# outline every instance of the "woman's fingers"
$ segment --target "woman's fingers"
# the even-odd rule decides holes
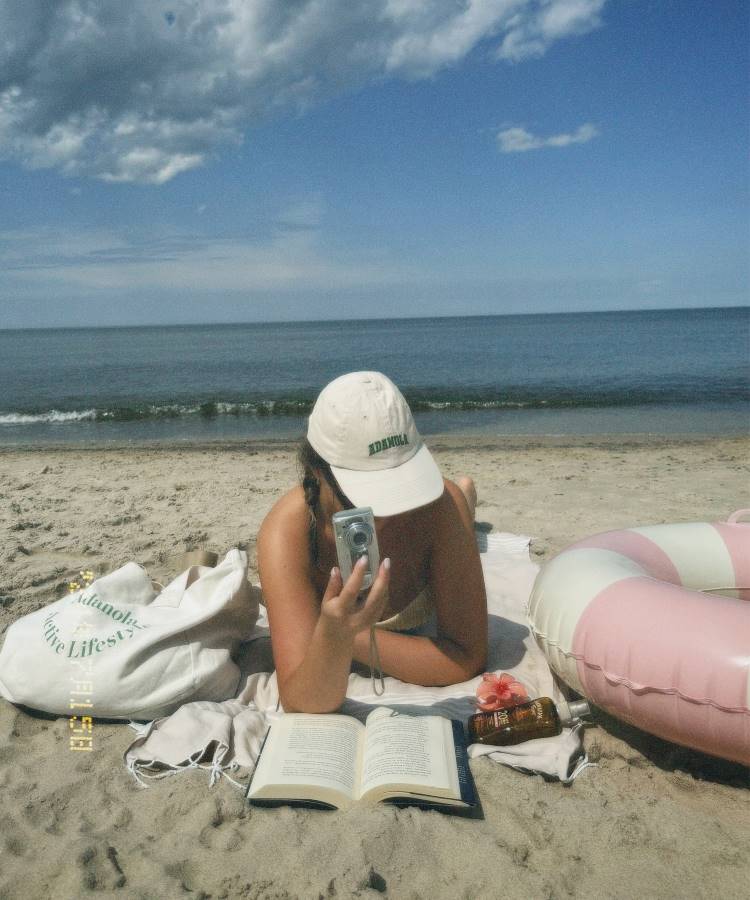
[[[360,559],[354,567],[351,574],[344,584],[339,568],[333,567],[323,599],[323,609],[339,622],[339,626],[344,626],[353,633],[371,625],[377,620],[387,601],[390,575],[390,560],[386,559],[381,563],[373,583],[362,603],[356,602],[362,591],[362,585],[367,568],[367,559]]]
[[[340,569],[337,567],[332,567],[329,579],[323,598],[323,602],[339,595],[342,587],[342,581]]]
[[[353,605],[362,589],[365,574],[367,570],[368,562],[368,558],[366,555],[359,558],[354,566],[350,575],[339,593],[339,598],[349,605]]]
[[[371,587],[365,603],[362,608],[363,617],[376,621],[387,601],[390,576],[390,570],[391,562],[389,558],[385,558],[380,566],[376,577]]]

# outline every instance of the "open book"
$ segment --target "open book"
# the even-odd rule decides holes
[[[386,800],[397,804],[471,809],[479,805],[469,766],[462,723],[437,716],[408,716],[380,706],[368,715],[365,725],[351,716],[295,713],[282,715],[269,729],[247,792],[249,802],[258,805],[276,805],[282,803],[298,803],[329,808],[345,808],[360,802],[373,803]]]

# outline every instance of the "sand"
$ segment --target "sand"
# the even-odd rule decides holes
[[[598,762],[569,786],[516,772],[481,757],[470,764],[483,802],[484,820],[468,820],[415,809],[363,808],[341,813],[246,809],[240,793],[223,779],[209,789],[206,771],[179,774],[143,790],[126,770],[120,758],[135,734],[125,723],[95,723],[93,753],[68,750],[68,719],[26,712],[0,699],[0,784],[3,800],[0,867],[0,898],[108,896],[127,898],[324,898],[335,897],[450,898],[746,898],[750,888],[750,781],[748,769],[660,741],[596,711],[584,739],[590,758]],[[100,575],[134,559],[159,581],[175,576],[180,553],[200,546],[223,553],[235,544],[248,550],[252,580],[256,580],[254,539],[265,512],[296,477],[293,447],[285,442],[160,447],[0,449],[0,633],[17,618],[65,595],[67,582],[84,566]],[[428,441],[446,475],[472,474],[479,489],[478,522],[533,537],[532,553],[541,561],[586,534],[636,524],[719,520],[738,507],[750,507],[750,439],[618,438],[433,438]]]

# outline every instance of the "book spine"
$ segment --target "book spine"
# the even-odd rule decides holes
[[[476,807],[478,803],[478,797],[473,776],[470,770],[467,745],[463,723],[458,720],[451,720],[461,800],[471,807]]]
[[[245,801],[249,803],[249,795],[261,756],[270,732],[270,724],[266,730],[258,755],[255,761],[255,765],[248,784],[245,794]]]

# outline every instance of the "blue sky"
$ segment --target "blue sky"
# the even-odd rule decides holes
[[[9,36],[0,51],[0,327],[212,322],[744,305],[748,303],[748,3],[649,0],[342,0],[91,3],[0,2],[0,31]]]

